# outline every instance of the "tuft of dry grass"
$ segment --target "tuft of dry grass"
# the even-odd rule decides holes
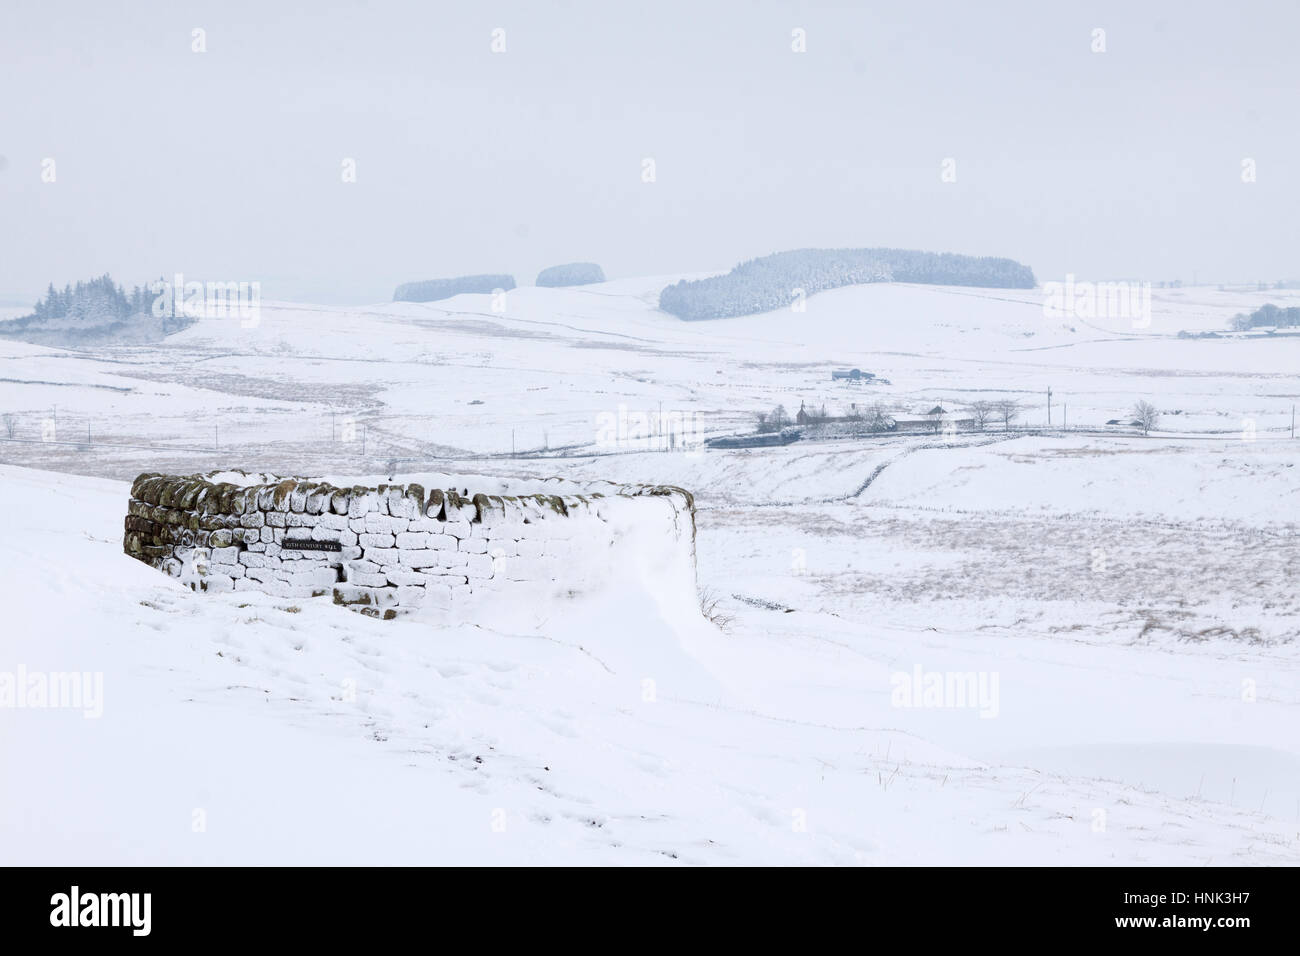
[[[719,608],[721,597],[711,588],[706,587],[699,592],[700,610],[704,618],[724,632],[729,630],[734,621],[733,617],[722,612]]]

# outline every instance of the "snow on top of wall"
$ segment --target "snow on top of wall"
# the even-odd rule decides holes
[[[341,474],[281,475],[261,472],[248,473],[238,470],[208,472],[200,477],[214,484],[226,483],[242,487],[278,483],[289,479],[317,481],[340,488],[364,487],[373,489],[383,485],[420,485],[426,489],[454,489],[468,496],[476,494],[523,496],[539,494],[548,495],[616,494],[623,490],[637,487],[606,481],[577,481],[555,477],[515,476],[434,472],[402,472],[392,476],[385,474],[345,475]]]

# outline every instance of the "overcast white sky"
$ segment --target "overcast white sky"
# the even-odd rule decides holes
[[[739,260],[793,247],[882,245],[1013,257],[1032,266],[1041,281],[1062,277],[1208,280],[1300,277],[1295,237],[1300,205],[1300,65],[1294,51],[1300,4],[957,2],[342,2],[54,2],[6,3],[0,15],[0,296],[27,301],[46,286],[109,271],[127,284],[179,271],[192,278],[262,281],[264,297],[354,303],[388,300],[397,282],[475,272],[512,272],[524,286],[548,263],[594,259],[612,276],[725,270]],[[791,52],[793,28],[806,29],[807,53]],[[1257,183],[1242,183],[1242,159],[1256,160]],[[191,52],[193,29],[205,29],[207,53]],[[343,159],[356,159],[357,182],[342,183]],[[657,182],[642,183],[643,158],[655,159]],[[957,182],[941,182],[941,162],[955,159]],[[506,53],[491,52],[493,29],[505,29]],[[1094,28],[1106,30],[1106,53],[1092,53]],[[44,159],[55,159],[56,182],[41,182]]]

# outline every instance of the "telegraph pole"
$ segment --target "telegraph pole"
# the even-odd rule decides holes
[[[1051,406],[1052,390],[1050,385],[1047,390],[1047,420],[1049,427],[1051,424]]]

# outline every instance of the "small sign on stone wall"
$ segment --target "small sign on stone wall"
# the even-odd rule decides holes
[[[323,551],[337,552],[341,550],[341,544],[336,541],[320,541],[308,539],[297,539],[285,538],[281,543],[281,549],[286,550]]]

